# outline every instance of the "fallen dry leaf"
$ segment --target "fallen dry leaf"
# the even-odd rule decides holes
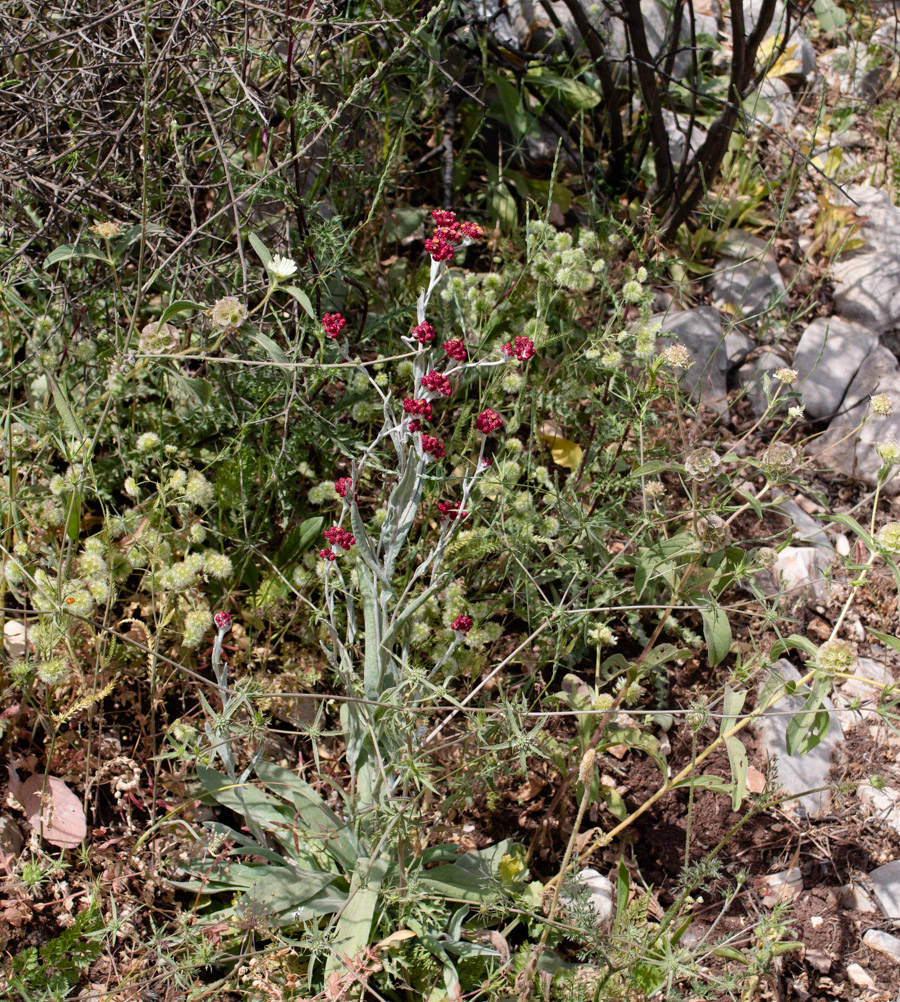
[[[74,848],[81,844],[87,835],[86,817],[80,800],[60,778],[43,774],[35,774],[22,782],[19,777],[14,764],[11,760],[9,765],[10,791],[22,807],[30,824],[50,844],[63,848]]]

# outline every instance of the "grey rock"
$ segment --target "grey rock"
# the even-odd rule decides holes
[[[871,882],[872,892],[877,901],[882,912],[887,918],[900,918],[900,860],[894,860],[878,867],[870,872],[868,876]]]
[[[895,964],[900,964],[900,939],[879,929],[870,929],[863,935],[863,942],[866,946],[883,954],[891,959]]]
[[[764,240],[745,232],[733,230],[728,233],[721,247],[721,256],[709,281],[709,288],[715,305],[720,308],[729,307],[735,309],[747,322],[758,323],[770,309],[777,307],[785,295],[786,289],[774,255]]]
[[[661,324],[660,336],[672,335],[684,344],[695,363],[682,374],[682,383],[697,400],[722,414],[727,408],[727,376],[729,364],[721,316],[718,311],[710,307],[697,307],[686,311],[671,311],[665,315],[657,315],[651,319]]]
[[[744,107],[750,117],[773,128],[784,129],[790,125],[796,111],[796,105],[788,84],[780,78],[766,78],[755,92],[747,97]]]
[[[691,125],[689,114],[678,116],[671,111],[663,110],[662,115],[669,141],[670,154],[676,170],[685,158],[686,150],[691,157],[698,151],[709,134],[697,124]]]
[[[894,683],[893,675],[886,665],[872,659],[860,657],[854,670],[855,678],[844,680],[836,687],[835,704],[840,707],[839,716],[841,724],[845,731],[853,729],[863,722],[875,723],[879,718],[877,710],[881,685],[889,685]],[[861,708],[853,710],[845,708],[856,703]],[[869,679],[878,685],[868,685],[863,679]]]
[[[803,893],[803,874],[798,866],[791,869],[760,877],[756,882],[756,888],[761,897],[761,903],[766,907],[771,907],[781,901],[793,901]]]
[[[828,550],[833,549],[824,528],[823,523],[809,514],[794,501],[788,498],[780,491],[775,489],[772,493],[777,502],[777,513],[790,520],[794,527],[793,540],[802,540],[813,543]]]
[[[900,371],[896,357],[886,348],[878,344],[864,359],[844,397],[840,411],[832,420],[827,430],[821,437],[810,442],[808,450],[819,455],[823,463],[841,475],[858,479],[871,486],[875,486],[882,463],[875,448],[875,443],[900,440]],[[871,416],[861,429],[857,430],[866,415],[870,396],[884,392],[894,400],[897,410],[891,417]],[[892,496],[900,492],[900,480],[895,472],[882,485],[882,493]]]
[[[821,602],[827,598],[829,587],[829,572],[833,559],[832,553],[825,549],[816,547],[786,546],[780,552],[774,568],[774,574],[778,589],[783,595],[783,602],[789,607],[795,607],[797,603],[810,601]]]
[[[900,834],[900,796],[896,791],[889,788],[879,789],[864,783],[857,787],[856,795],[868,816],[874,819],[879,823],[888,826]]]
[[[773,373],[778,369],[784,367],[786,363],[782,356],[771,349],[764,349],[758,356],[742,365],[738,371],[739,382],[747,392],[754,413],[758,418],[764,413],[767,407],[767,402],[765,389],[766,377],[770,378],[770,393],[774,393],[774,388],[771,384]],[[787,398],[782,391],[776,404],[776,410],[782,410],[787,404]]]
[[[833,714],[829,715],[828,729],[819,744],[805,755],[789,755],[786,746],[786,732],[793,715],[801,710],[805,697],[799,695],[785,696],[756,719],[753,726],[761,747],[765,749],[768,757],[774,758],[777,771],[777,785],[796,797],[784,806],[810,818],[815,817],[827,809],[830,801],[830,791],[816,789],[828,785],[833,751],[842,738],[842,732]],[[798,671],[782,658],[771,669],[776,681],[799,681],[801,677]],[[833,709],[831,701],[826,698],[824,708]],[[766,682],[760,688],[760,696]]]
[[[835,305],[838,315],[869,327],[874,335],[884,333],[900,323],[900,210],[892,204],[888,192],[868,185],[849,185],[845,190],[854,203],[854,212],[866,218],[857,235],[866,241],[863,247],[841,255],[833,266],[832,273],[835,283]],[[851,205],[846,199],[835,199]]]
[[[732,329],[726,334],[725,343],[727,356],[730,368],[734,368],[743,363],[755,346],[754,342],[751,338],[739,331]]]
[[[864,359],[877,343],[877,336],[865,327],[833,317],[817,319],[808,326],[801,337],[791,366],[797,370],[804,408],[809,416],[815,419],[830,417],[837,412],[852,381]]]
[[[858,884],[848,884],[838,889],[837,894],[839,903],[843,908],[863,912],[876,912],[879,908],[866,890]]]
[[[0,814],[0,855],[7,855],[18,856],[24,846],[24,837],[17,823],[7,815]]]

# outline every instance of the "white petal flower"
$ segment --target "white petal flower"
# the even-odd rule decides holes
[[[297,271],[297,264],[290,258],[275,254],[267,266],[267,270],[274,281],[279,282],[289,280]]]

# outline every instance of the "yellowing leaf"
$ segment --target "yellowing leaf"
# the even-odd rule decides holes
[[[402,929],[394,932],[387,937],[376,944],[376,948],[382,948],[402,942],[415,937],[417,934],[411,930],[407,929]]]
[[[767,77],[774,78],[788,76],[798,73],[802,67],[802,61],[793,57],[798,47],[798,42],[787,46],[784,51],[767,71]],[[760,44],[758,51],[758,60],[764,64],[770,59],[777,46],[781,45],[782,37],[777,35],[766,39]]]
[[[541,434],[540,438],[550,449],[552,458],[555,464],[574,471],[580,467],[583,456],[583,450],[579,445],[569,440],[551,435]]]

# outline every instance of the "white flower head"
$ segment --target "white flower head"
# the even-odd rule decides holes
[[[293,277],[297,270],[297,265],[293,259],[277,254],[275,254],[267,265],[267,269],[273,281],[276,283],[288,280]]]

